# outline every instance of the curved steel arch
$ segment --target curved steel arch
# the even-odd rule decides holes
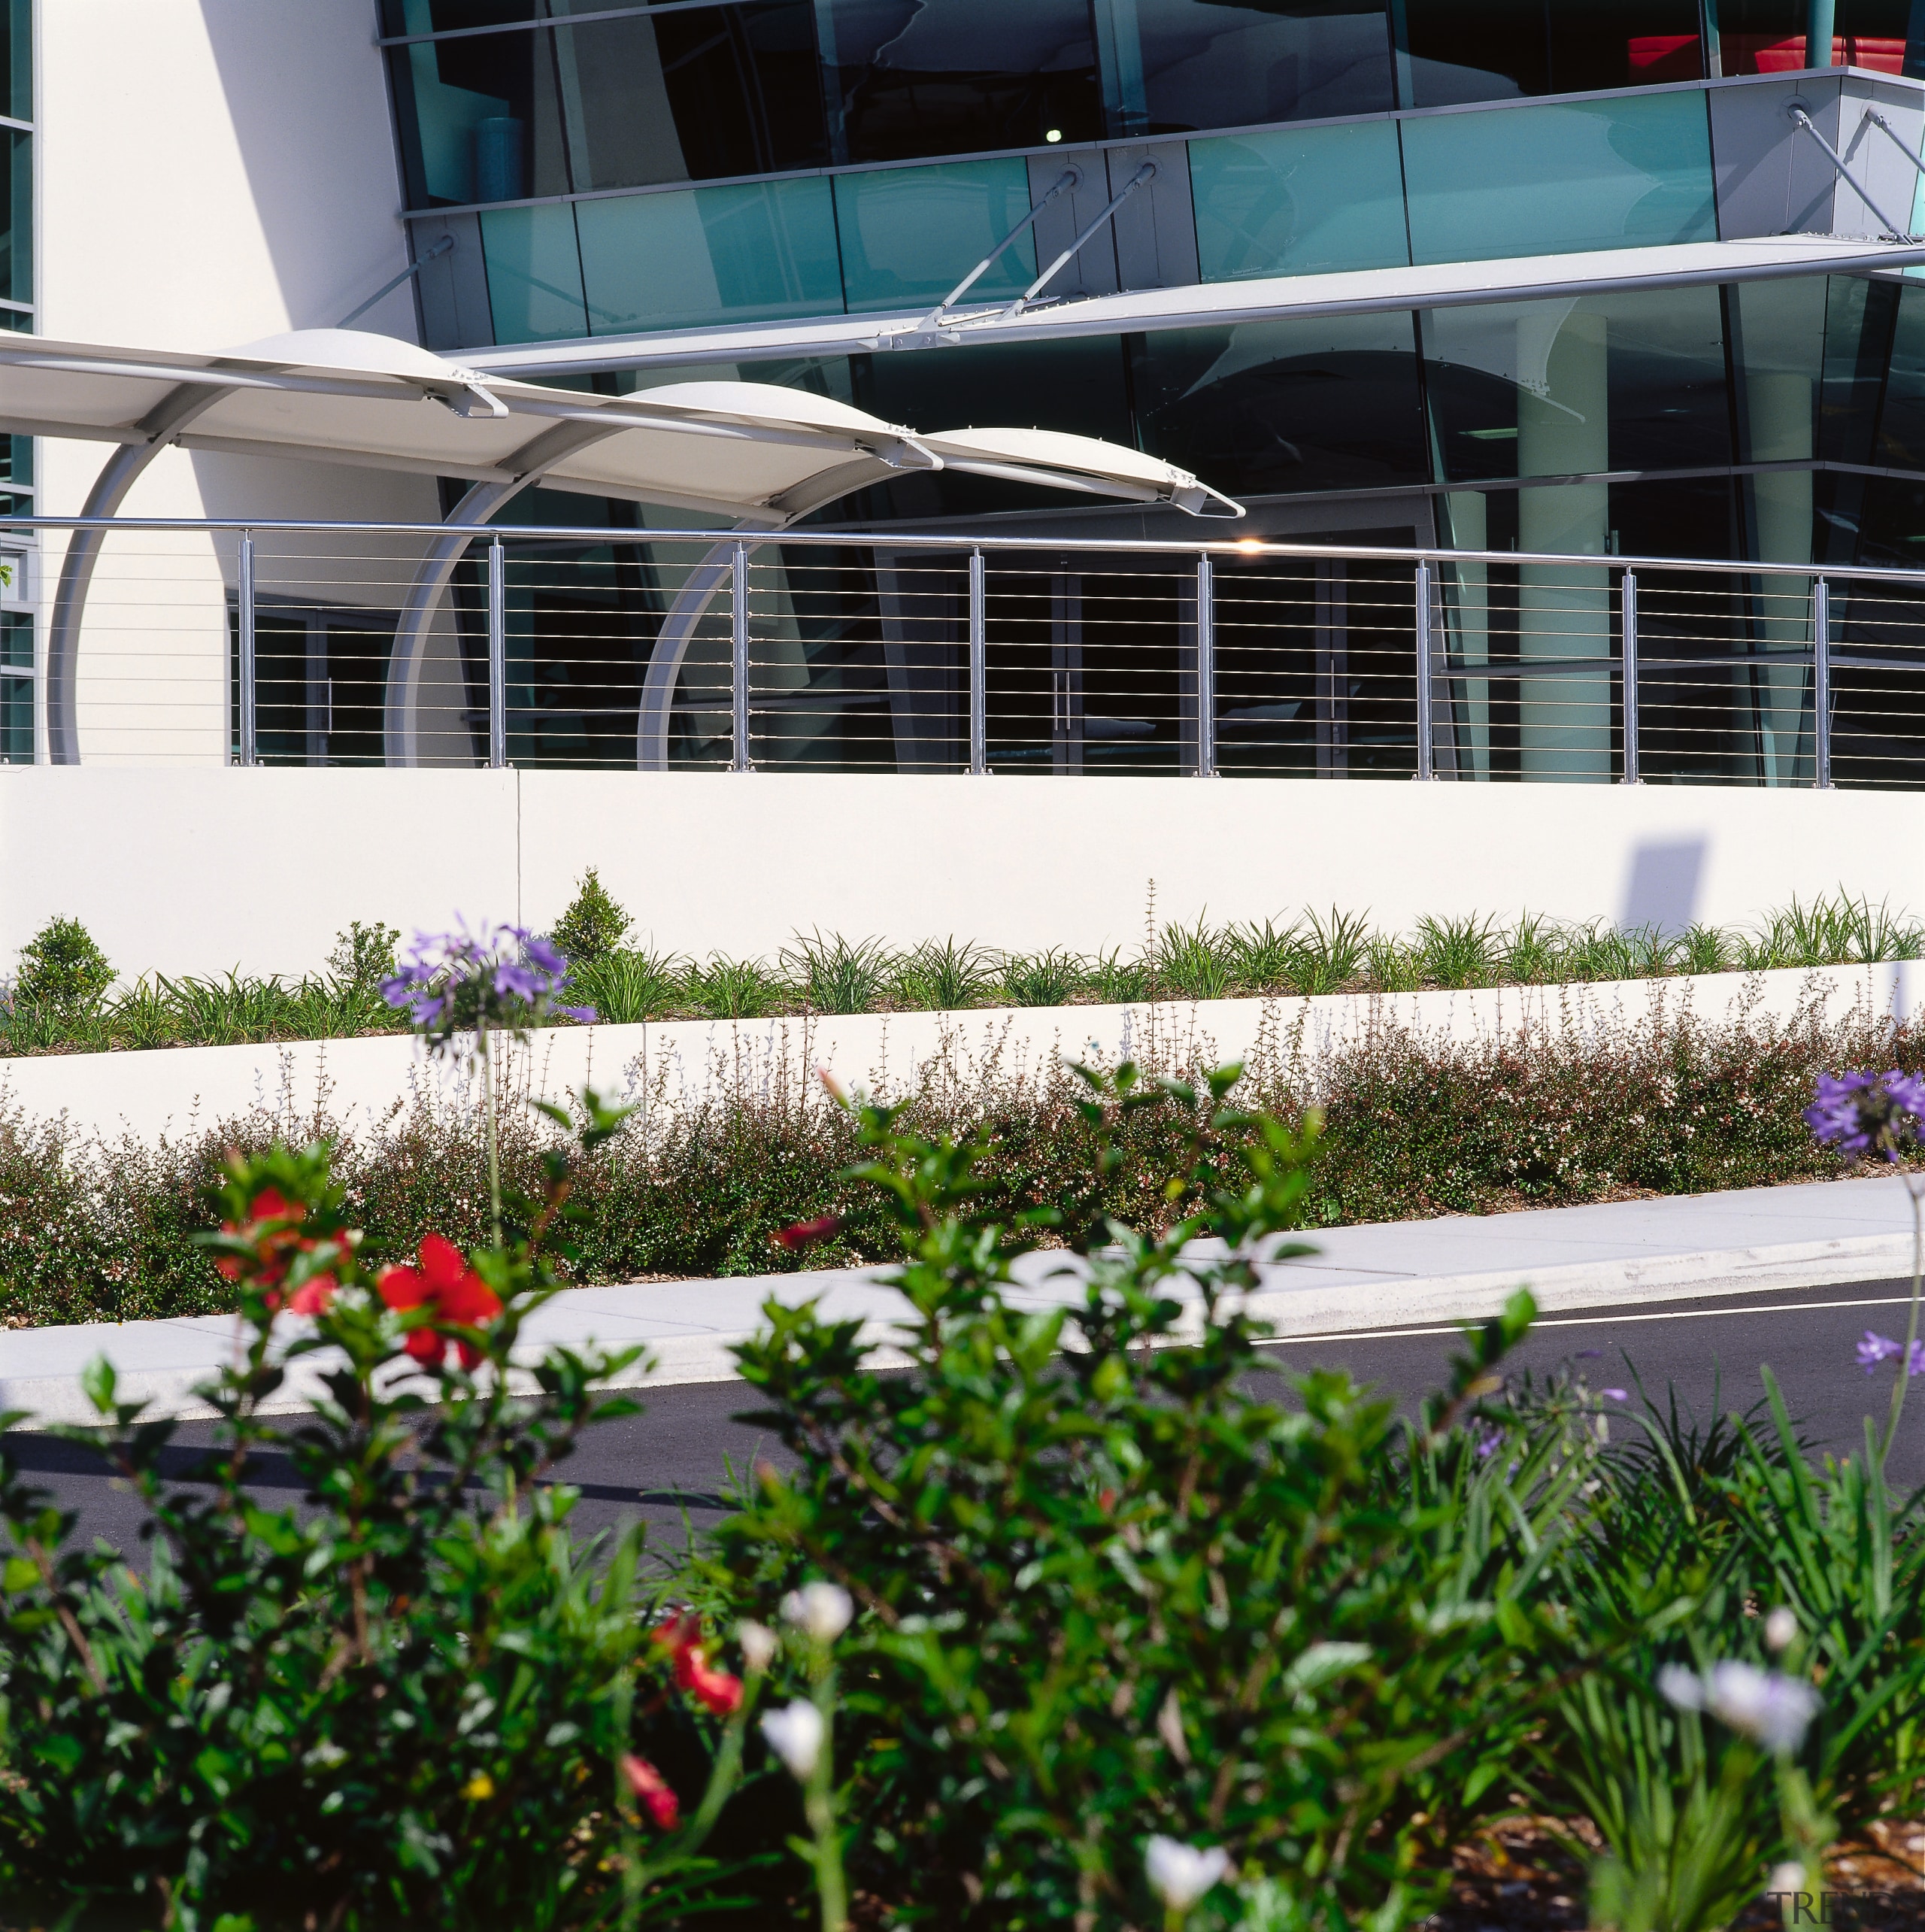
[[[734,535],[708,550],[692,571],[665,620],[649,660],[641,695],[637,732],[637,769],[658,772],[668,769],[668,741],[676,690],[684,660],[700,623],[714,596],[732,575],[733,551],[741,538]],[[751,557],[756,546],[747,544]]]
[[[71,532],[65,551],[48,631],[46,713],[50,763],[75,766],[80,763],[77,721],[77,669],[82,624],[91,583],[108,532],[91,528]],[[81,510],[83,517],[105,518],[115,514],[133,485],[159,453],[173,444],[192,422],[232,391],[232,384],[185,383],[177,387],[138,426],[141,440],[122,445],[102,467]]]

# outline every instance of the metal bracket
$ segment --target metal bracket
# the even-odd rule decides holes
[[[1907,228],[1899,226],[1880,208],[1853,174],[1833,146],[1817,129],[1808,110],[1809,105],[1796,96],[1786,105],[1786,112],[1794,123],[1809,135],[1820,148],[1839,175],[1854,191],[1884,226],[1886,238],[1907,243],[1915,240]]]

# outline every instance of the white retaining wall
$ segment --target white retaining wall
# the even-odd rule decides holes
[[[1011,948],[1136,947],[1151,879],[1163,921],[1257,919],[1334,905],[1396,930],[1426,914],[1518,913],[1679,927],[1696,918],[1731,924],[1837,887],[1925,912],[1925,795],[1639,786],[1049,778],[321,769],[120,769],[0,768],[0,975],[32,933],[56,914],[83,918],[123,974],[314,970],[349,920],[382,918],[408,932],[463,914],[552,923],[588,865],[637,918],[638,938],[675,952],[771,954],[799,929],[906,942],[946,934]]]
[[[1910,1018],[1925,1006],[1925,963],[1557,987],[1375,996],[1230,1000],[1135,1007],[1111,1005],[550,1030],[505,1059],[505,1077],[514,1091],[559,1100],[587,1081],[648,1106],[667,1106],[732,1088],[796,1093],[826,1066],[844,1083],[890,1098],[929,1079],[1035,1080],[1060,1057],[1111,1063],[1125,1057],[1181,1064],[1194,1054],[1212,1062],[1319,1053],[1388,1020],[1461,1041],[1569,1026],[1587,1029],[1687,1010],[1706,1021],[1787,1020],[1805,1006],[1841,1019],[1856,1008]],[[473,1105],[479,1088],[459,1071],[425,1062],[408,1036],[344,1041],[35,1057],[0,1060],[0,1106],[17,1106],[32,1119],[65,1116],[83,1133],[179,1137],[265,1107],[296,1135],[321,1113],[350,1130],[383,1120],[420,1090]]]

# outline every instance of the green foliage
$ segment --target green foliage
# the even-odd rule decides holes
[[[396,948],[400,936],[398,930],[379,921],[367,924],[356,920],[338,935],[325,966],[325,978],[336,997],[370,1000],[378,996],[380,983],[396,971]]]
[[[1063,949],[1052,949],[1034,954],[1010,954],[1002,958],[1000,975],[1002,990],[1013,1004],[1023,1007],[1047,1007],[1065,1004],[1081,987],[1084,979],[1081,963],[1075,955]]]
[[[786,1009],[790,995],[786,983],[754,960],[732,960],[717,954],[704,966],[690,966],[687,984],[690,1004],[699,1015],[714,1019],[755,1019]]]
[[[617,948],[596,956],[578,971],[570,982],[574,996],[593,1009],[603,1024],[630,1024],[656,1020],[678,1010],[684,1002],[687,973],[683,961],[644,950]]]
[[[553,945],[578,969],[602,960],[621,946],[633,923],[631,917],[602,886],[596,868],[590,867],[581,879],[575,896],[549,935]]]
[[[879,1002],[892,977],[893,957],[882,941],[872,938],[853,942],[837,935],[826,939],[818,932],[805,938],[799,935],[780,954],[781,963],[794,979],[810,1009],[827,1015],[856,1014],[869,1011]]]
[[[978,1005],[995,988],[999,977],[995,959],[986,949],[956,940],[952,936],[943,941],[929,940],[902,954],[896,963],[893,998],[905,1008],[945,1011],[966,1010]]]
[[[112,985],[114,976],[111,966],[83,924],[75,918],[56,917],[50,921],[22,950],[13,991],[16,1004],[39,1008],[63,1019],[82,1019],[93,1014]]]
[[[224,1230],[202,1240],[235,1273],[244,1321],[240,1360],[202,1392],[220,1419],[191,1487],[170,1480],[172,1423],[147,1419],[100,1361],[86,1379],[102,1425],[64,1433],[102,1454],[144,1505],[157,1539],[145,1574],[71,1542],[73,1518],[26,1484],[0,1445],[0,1670],[5,1674],[0,1863],[8,1906],[70,1924],[88,1908],[174,1927],[581,1926],[663,1916],[689,1879],[714,1876],[702,1851],[735,1781],[756,1679],[726,1734],[670,1690],[668,1654],[650,1641],[637,1537],[581,1542],[568,1527],[574,1494],[554,1479],[585,1427],[635,1411],[632,1401],[592,1394],[635,1354],[552,1350],[508,1392],[507,1363],[556,1282],[544,1251],[529,1239],[473,1256],[466,1303],[426,1303],[377,1292],[362,1268],[326,1146],[235,1159],[215,1193]],[[641,1751],[690,1788],[708,1791],[696,1818],[642,1849],[630,1800],[610,1801],[620,1759]],[[571,1160],[558,1151],[545,1167],[544,1197],[516,1205],[566,1253]],[[262,1414],[295,1364],[319,1378],[315,1412],[287,1427]],[[574,1130],[581,1154],[606,1143],[621,1117],[587,1093]],[[277,1334],[274,1309],[290,1294],[314,1314],[311,1336]],[[280,1460],[307,1493],[299,1506],[253,1486]]]

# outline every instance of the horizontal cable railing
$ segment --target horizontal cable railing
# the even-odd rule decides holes
[[[37,609],[16,617],[7,681],[12,757],[30,735],[56,761],[1254,777],[1884,786],[1925,784],[1925,573],[1788,563],[1417,550],[1276,542],[1072,541],[1008,532],[732,532],[512,526],[32,518],[0,523],[0,539],[38,537]],[[75,530],[106,532],[82,601],[63,564]]]

